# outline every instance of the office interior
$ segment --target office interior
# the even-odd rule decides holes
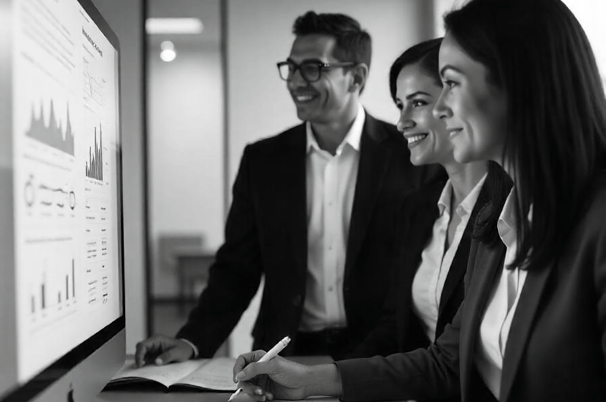
[[[388,73],[391,62],[406,48],[416,43],[443,34],[441,15],[462,0],[236,0],[94,0],[95,4],[117,34],[121,43],[123,153],[129,155],[124,160],[124,225],[127,353],[134,353],[136,342],[155,332],[171,335],[186,321],[188,311],[204,284],[204,272],[222,241],[224,220],[230,204],[230,191],[244,146],[253,141],[276,134],[298,123],[288,92],[274,65],[288,56],[293,38],[291,30],[294,19],[308,10],[346,13],[359,20],[373,37],[373,55],[370,78],[362,98],[363,105],[376,117],[395,123],[398,115],[389,95]],[[598,18],[606,12],[606,4],[601,0],[564,0],[586,29],[602,71],[606,71],[606,45],[600,40],[606,33]],[[233,357],[250,349],[250,331],[259,305],[255,299],[220,353]],[[145,33],[148,18],[193,18],[201,22],[194,33]],[[188,288],[180,292],[178,269],[188,258],[198,257],[199,273],[187,278]]]

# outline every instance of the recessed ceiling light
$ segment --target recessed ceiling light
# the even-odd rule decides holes
[[[146,30],[147,34],[198,34],[203,32],[203,24],[201,20],[196,18],[148,18],[146,21]]]
[[[160,58],[164,61],[166,62],[170,62],[174,60],[177,56],[174,44],[170,41],[163,41],[160,46],[161,48]]]

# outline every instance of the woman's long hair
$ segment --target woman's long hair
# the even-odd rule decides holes
[[[445,16],[446,30],[469,56],[487,67],[490,81],[505,91],[507,99],[507,125],[503,161],[512,173],[517,196],[516,207],[518,254],[511,267],[526,267],[530,269],[550,263],[564,245],[587,201],[589,187],[597,171],[604,168],[606,160],[606,103],[601,80],[593,52],[583,29],[568,8],[560,0],[472,0],[462,8]],[[500,210],[492,210],[491,214],[499,216]],[[490,221],[496,223],[494,216]]]

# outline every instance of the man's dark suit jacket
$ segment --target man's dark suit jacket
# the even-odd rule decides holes
[[[254,348],[268,349],[285,336],[290,336],[294,341],[298,330],[306,291],[307,253],[306,180],[306,125],[301,124],[278,135],[246,146],[233,188],[233,200],[226,223],[225,242],[218,251],[215,262],[210,269],[209,281],[185,325],[176,336],[190,340],[197,346],[202,357],[211,356],[231,332],[256,292],[263,276],[265,281],[260,308],[253,330]],[[413,167],[410,162],[407,144],[395,126],[376,119],[367,113],[362,133],[358,173],[348,239],[343,288],[345,309],[348,327],[353,337],[362,340],[375,325],[385,300],[393,266],[396,207],[404,196],[417,189],[427,178],[443,174],[438,171]],[[292,343],[280,354],[287,355],[292,351]]]
[[[398,352],[406,352],[421,347],[426,348],[433,340],[428,339],[422,328],[420,321],[412,309],[412,285],[417,271],[420,265],[423,251],[431,239],[435,222],[439,216],[438,202],[446,181],[439,181],[409,195],[402,204],[399,221],[401,225],[397,235],[399,250],[398,263],[394,270],[394,279],[383,315],[376,326],[367,337],[348,357],[370,357],[376,355],[387,355]],[[446,325],[452,321],[464,297],[464,286],[463,279],[466,271],[474,223],[478,213],[486,204],[488,200],[487,186],[483,185],[450,267],[441,295],[436,328],[436,339],[441,335]]]
[[[553,251],[559,255],[554,263],[528,273],[510,329],[503,364],[500,397],[500,402],[606,401],[606,175],[600,175],[588,199],[589,205],[582,213],[564,248]],[[474,241],[471,248],[469,266],[465,281],[466,297],[452,324],[448,326],[435,345],[405,354],[337,362],[343,383],[343,400],[352,401],[435,398],[461,390],[463,402],[483,400],[478,394],[483,382],[474,369],[474,353],[478,342],[479,326],[496,279],[502,269],[506,248],[499,238],[496,246],[490,247]]]

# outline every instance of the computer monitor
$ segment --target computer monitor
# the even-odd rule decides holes
[[[125,333],[120,120],[119,115],[119,47],[117,38],[89,0],[0,0],[0,353],[0,401],[65,401],[90,402],[123,363],[125,354]]]

